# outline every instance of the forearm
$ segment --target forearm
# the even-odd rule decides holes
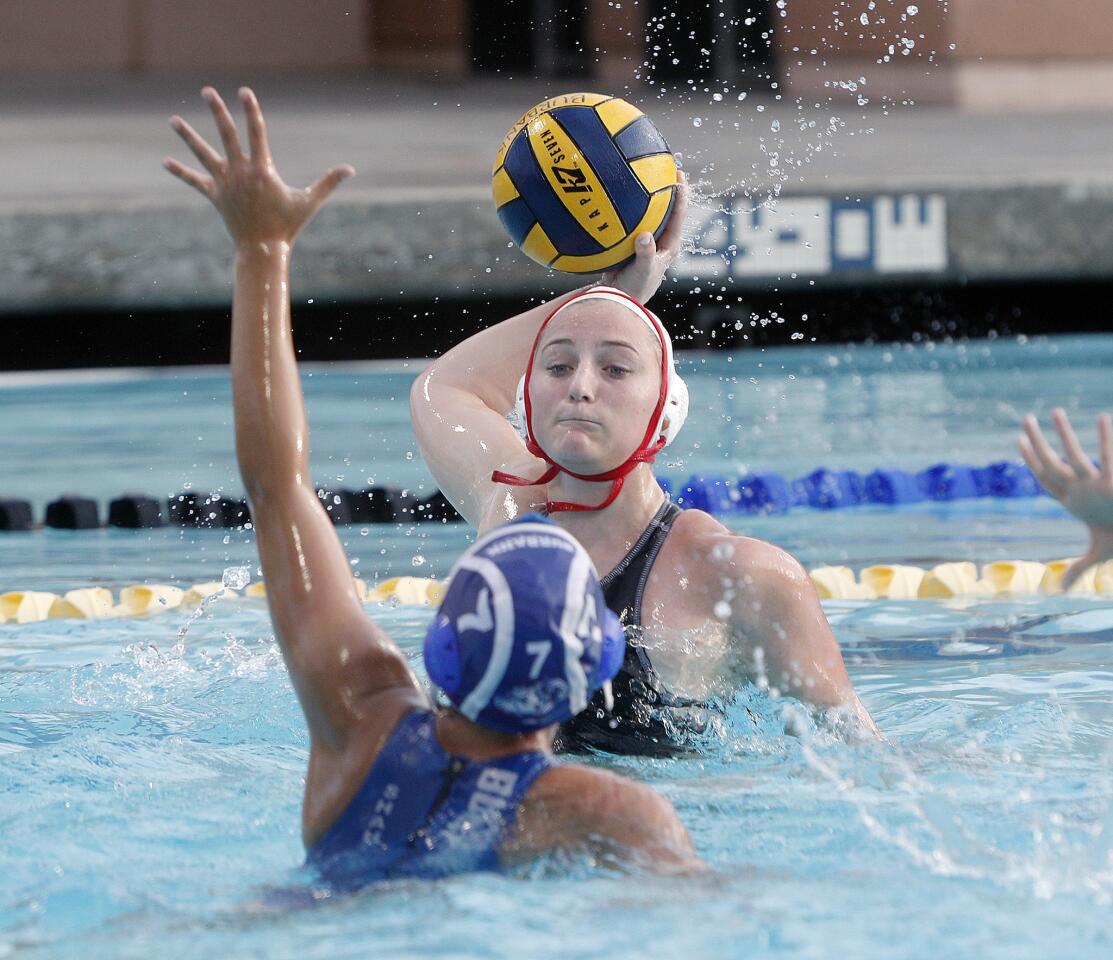
[[[504,414],[513,407],[517,383],[524,373],[533,342],[545,318],[576,291],[572,291],[476,333],[456,346],[432,363],[427,389],[434,391],[441,388],[461,390],[478,397],[488,407]]]
[[[255,503],[270,491],[311,483],[308,468],[308,431],[290,324],[289,279],[290,244],[277,242],[244,246],[236,254],[231,357],[237,459],[247,492]]]

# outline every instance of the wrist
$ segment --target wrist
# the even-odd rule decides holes
[[[288,262],[292,249],[292,242],[285,240],[267,240],[264,241],[238,242],[236,246],[236,264],[244,266],[278,264],[284,264]]]

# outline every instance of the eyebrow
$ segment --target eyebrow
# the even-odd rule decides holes
[[[600,341],[600,346],[619,347],[628,349],[634,352],[638,352],[636,347],[627,341],[615,340]],[[569,338],[558,338],[547,342],[542,346],[542,350],[546,349],[551,346],[559,345],[566,346],[574,346],[573,341]]]

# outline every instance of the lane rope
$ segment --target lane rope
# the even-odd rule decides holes
[[[978,567],[973,561],[946,562],[927,568],[910,565],[882,564],[863,567],[857,574],[849,566],[819,566],[807,571],[822,600],[893,600],[1009,597],[1062,594],[1061,579],[1074,559],[1068,558],[1045,563],[1022,560],[997,560]],[[199,605],[238,600],[256,600],[266,598],[265,583],[252,583],[240,592],[214,581],[183,587],[166,584],[137,584],[122,588],[117,597],[105,586],[78,587],[60,595],[47,591],[15,590],[0,594],[0,624],[17,625],[56,619],[97,619],[149,616],[176,610],[195,611]],[[444,597],[445,581],[401,575],[370,586],[358,578],[352,582],[362,602],[369,604],[436,606]],[[1113,560],[1089,569],[1071,588],[1069,595],[1113,595]]]

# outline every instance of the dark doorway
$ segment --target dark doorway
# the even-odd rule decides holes
[[[562,77],[586,76],[589,71],[586,43],[587,0],[470,0],[468,9],[469,47],[473,72],[522,76],[527,75]]]
[[[768,89],[775,79],[773,4],[770,0],[710,0],[700,3],[678,4],[671,0],[650,0],[646,29],[648,73],[650,81],[668,83],[713,79],[737,82],[752,90]]]

